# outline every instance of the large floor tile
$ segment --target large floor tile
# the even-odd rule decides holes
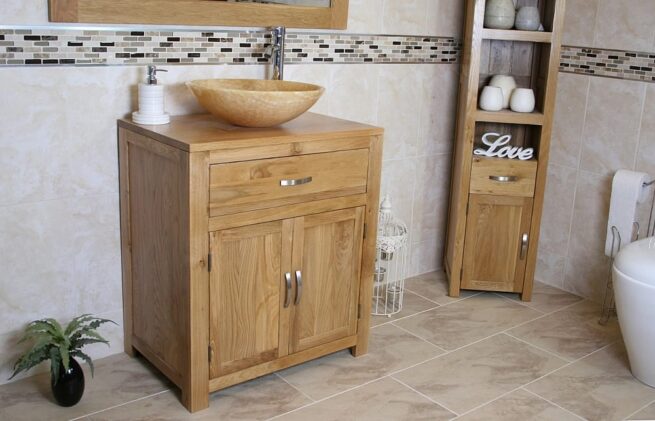
[[[566,307],[582,300],[582,298],[578,296],[562,290],[536,281],[533,288],[532,300],[528,302],[520,301],[520,298],[518,294],[508,294],[504,293],[500,294],[515,301],[520,302],[525,305],[545,313],[549,313]]]
[[[410,291],[439,304],[445,304],[463,299],[472,295],[477,294],[477,292],[467,291],[461,291],[461,296],[456,298],[448,296],[448,284],[445,273],[441,271],[437,271],[420,275],[406,280],[405,287]]]
[[[224,390],[210,395],[210,408],[191,414],[183,407],[175,393],[167,392],[123,406],[89,416],[88,419],[96,421],[137,420],[177,421],[186,420],[263,420],[298,408],[311,402],[299,392],[275,375],[269,375]]]
[[[354,420],[360,421],[399,420],[422,420],[431,421],[446,420],[454,418],[454,414],[390,378],[384,378],[356,389],[282,416],[277,419],[288,421],[304,421],[308,420],[317,421]]]
[[[599,351],[578,361],[563,369],[555,372],[526,387],[529,390],[570,411],[590,420],[621,420],[655,399],[655,389],[644,385],[632,377],[629,369],[626,352],[621,343],[617,343]]]
[[[655,402],[645,408],[639,411],[635,414],[633,415],[628,417],[629,420],[655,420]]]
[[[391,372],[405,368],[442,354],[442,350],[390,324],[372,329],[368,354],[357,358],[352,357],[348,351],[344,351],[337,353],[284,370],[279,374],[287,381],[312,398],[318,400],[379,378]]]
[[[381,316],[371,315],[371,326],[376,326],[419,313],[440,306],[437,304],[421,297],[406,290],[403,296],[403,307],[401,311],[391,316]],[[378,312],[383,312],[384,310],[381,306]],[[372,311],[375,311],[375,303],[374,301]]]
[[[606,327],[598,324],[600,313],[600,305],[588,301],[584,301],[566,309],[549,315],[511,330],[509,334],[555,353],[560,356],[571,361],[587,355],[615,341],[621,337],[616,319],[610,320]]]
[[[85,364],[85,392],[79,404],[69,408],[59,407],[55,402],[50,389],[50,381],[49,372],[12,383],[0,386],[0,419],[16,421],[25,420],[66,420],[108,408],[117,405],[164,391],[171,387],[169,383],[157,374],[155,370],[142,360],[130,358],[125,354],[119,354],[98,361],[95,368],[95,375],[93,379]]]
[[[531,420],[538,421],[567,421],[580,420],[580,418],[524,390],[519,389],[493,402],[471,412],[457,419],[463,421],[486,421],[490,420],[519,421]]]
[[[411,387],[424,394],[450,410],[461,414],[530,382],[564,365],[565,361],[514,339],[504,334],[500,334],[454,352],[432,360],[396,374],[394,376]]]
[[[453,350],[525,322],[540,317],[543,313],[519,304],[514,303],[494,294],[482,294],[410,317],[393,323],[447,350]]]

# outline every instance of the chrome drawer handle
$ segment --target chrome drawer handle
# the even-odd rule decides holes
[[[284,179],[280,180],[280,186],[285,187],[296,186],[310,183],[314,179],[310,176],[308,177],[297,179]]]
[[[490,180],[503,183],[514,182],[518,181],[519,178],[516,176],[498,176],[493,175],[489,176]]]
[[[285,299],[284,308],[288,308],[290,304],[291,300],[292,284],[291,277],[291,273],[287,272],[285,274],[286,290],[286,294]]]
[[[301,271],[296,270],[298,271],[295,272],[296,278],[296,294],[295,305],[297,305],[300,303],[302,296],[302,289],[303,285],[302,280],[302,276]]]
[[[527,252],[529,239],[529,235],[525,232],[522,236],[521,241],[520,260],[524,260],[526,256]]]

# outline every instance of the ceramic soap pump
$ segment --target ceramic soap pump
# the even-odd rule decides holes
[[[133,113],[132,118],[135,123],[147,125],[158,125],[170,123],[170,116],[164,111],[164,85],[159,85],[156,76],[157,72],[167,72],[167,70],[159,69],[152,64],[147,67],[147,76],[146,83],[140,83],[138,86],[138,97],[139,111]]]

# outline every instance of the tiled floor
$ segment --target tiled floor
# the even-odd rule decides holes
[[[655,389],[643,385],[631,376],[616,320],[604,327],[597,324],[598,305],[557,289],[537,284],[532,303],[523,303],[511,294],[465,293],[457,300],[446,296],[446,285],[442,275],[435,273],[408,280],[403,313],[390,318],[374,317],[369,354],[356,359],[344,351],[243,384],[212,395],[209,409],[190,416],[179,403],[177,391],[144,362],[121,355],[98,361],[95,380],[87,376],[87,390],[81,403],[71,409],[60,408],[51,402],[47,376],[37,376],[0,387],[0,420],[47,420],[70,419],[107,420],[266,420],[446,420],[450,419],[475,420],[590,420],[655,419]]]

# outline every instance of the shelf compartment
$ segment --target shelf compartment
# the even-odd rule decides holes
[[[538,125],[533,125],[522,123],[514,124],[499,122],[493,122],[483,121],[475,123],[475,132],[473,141],[474,145],[474,149],[479,148],[488,149],[488,146],[484,145],[482,138],[485,133],[497,133],[501,135],[511,135],[511,140],[506,146],[515,146],[534,149],[534,153],[533,160],[539,160],[540,143],[542,132],[542,126]]]
[[[484,28],[482,31],[482,38],[489,40],[516,41],[542,43],[551,43],[553,34],[550,32],[524,31],[518,30],[501,30]]]
[[[545,118],[544,114],[540,112],[526,113],[519,113],[507,110],[496,112],[492,112],[481,110],[477,110],[475,116],[476,122],[502,123],[505,124],[520,124],[542,126]]]

